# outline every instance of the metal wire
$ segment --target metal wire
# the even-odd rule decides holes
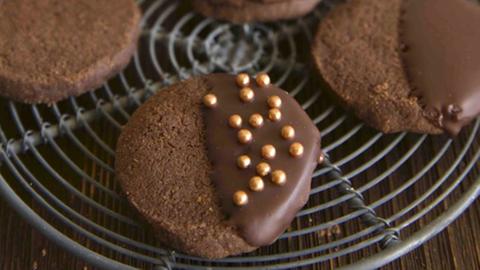
[[[279,269],[326,264],[369,249],[372,256],[346,266],[352,269],[368,269],[381,266],[401,256],[435,235],[461,213],[480,193],[480,179],[476,179],[480,154],[478,139],[480,119],[470,127],[455,141],[442,137],[409,134],[385,135],[375,132],[342,111],[324,93],[324,89],[315,79],[308,51],[316,25],[328,9],[339,1],[324,1],[317,10],[307,17],[292,21],[266,24],[233,25],[204,18],[192,12],[186,1],[138,1],[144,12],[140,45],[130,66],[123,72],[96,91],[48,107],[39,105],[27,106],[4,100],[3,112],[12,121],[2,123],[0,129],[0,173],[0,194],[28,221],[66,250],[103,269],[132,269],[136,267],[160,269]],[[217,72],[245,72],[256,73],[264,70],[273,76],[276,85],[288,90],[309,114],[322,133],[325,162],[314,173],[309,203],[297,215],[292,225],[273,245],[245,255],[210,261],[163,249],[151,238],[151,233],[125,200],[114,179],[113,167],[116,138],[133,111],[146,99],[163,87],[195,75]],[[446,198],[457,199],[441,216],[435,211]],[[421,230],[417,223],[434,220]]]

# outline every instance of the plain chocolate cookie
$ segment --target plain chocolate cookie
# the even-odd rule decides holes
[[[237,23],[242,23],[256,21],[273,21],[283,19],[290,19],[300,17],[312,11],[321,0],[193,0],[193,4],[195,9],[206,17],[212,17],[218,19],[225,20]]]
[[[106,0],[102,1],[84,0],[38,0],[34,1],[22,0],[4,1],[0,6],[0,64],[0,95],[22,102],[33,103],[52,103],[73,95],[78,95],[101,86],[106,80],[123,69],[128,63],[136,48],[136,43],[139,36],[141,13],[134,0]]]
[[[124,128],[118,141],[115,166],[118,179],[129,200],[152,226],[159,240],[167,247],[193,255],[209,258],[220,258],[254,250],[258,247],[271,244],[288,227],[298,211],[304,206],[309,196],[312,174],[320,154],[320,133],[298,103],[285,92],[273,86],[254,86],[238,87],[235,76],[223,74],[213,74],[184,81],[162,90],[151,98],[135,112]]]
[[[401,57],[402,47],[399,35],[399,28],[402,0],[352,0],[335,8],[321,22],[312,47],[312,53],[319,71],[324,79],[343,105],[354,112],[361,119],[373,127],[385,133],[404,131],[435,134],[443,132],[440,128],[431,121],[411,89],[404,70]]]

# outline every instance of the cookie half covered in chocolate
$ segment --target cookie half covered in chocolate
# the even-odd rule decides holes
[[[300,17],[312,11],[321,0],[193,0],[194,9],[206,16],[238,23],[257,21],[273,21],[283,19],[290,19]]]
[[[320,154],[320,133],[298,103],[284,91],[271,84],[267,74],[260,74],[254,79],[245,74],[237,75],[215,74],[187,80],[162,90],[151,98],[135,112],[122,132],[117,145],[116,166],[117,177],[131,202],[153,227],[161,241],[168,247],[190,254],[210,258],[219,258],[254,250],[258,247],[273,243],[288,226],[308,199],[312,174]]]
[[[403,131],[436,134],[444,132],[455,135],[467,124],[480,114],[480,52],[477,48],[480,43],[480,6],[470,1],[458,0],[393,0],[389,1],[375,0],[351,0],[333,10],[320,24],[313,46],[312,52],[321,75],[345,107],[354,111],[357,116],[375,128],[387,133]]]
[[[14,1],[3,1],[0,6],[0,95],[18,101],[32,103],[52,103],[70,96],[78,95],[101,86],[106,80],[123,69],[128,63],[135,50],[140,28],[141,13],[135,1],[131,0],[65,0],[61,1],[47,0],[16,0]]]

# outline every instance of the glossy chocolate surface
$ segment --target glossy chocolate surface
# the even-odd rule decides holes
[[[297,213],[307,202],[309,195],[312,173],[317,165],[317,160],[320,154],[320,133],[309,117],[297,102],[284,91],[272,85],[263,88],[259,87],[253,78],[249,86],[254,92],[255,96],[253,102],[243,102],[239,97],[240,88],[235,82],[235,75],[216,74],[206,77],[207,83],[211,89],[210,93],[217,97],[218,103],[215,108],[204,108],[204,114],[207,133],[207,145],[208,155],[213,167],[212,179],[216,187],[222,209],[226,215],[228,222],[234,224],[238,229],[242,237],[251,245],[260,246],[271,244],[289,225]],[[257,176],[255,166],[262,161],[270,164],[272,171],[283,170],[287,176],[287,183],[282,186],[272,183],[270,174],[262,178],[265,185],[262,191],[256,192],[249,189],[249,182],[252,177]],[[251,143],[243,144],[238,141],[237,136],[239,129],[230,126],[229,118],[236,113],[243,118],[241,129],[248,129],[254,135]],[[281,111],[282,117],[280,121],[274,122],[268,119],[269,106],[267,101],[269,97],[275,95],[282,99]],[[233,194],[240,189],[248,194],[248,204],[241,206],[237,206],[232,199]],[[292,157],[289,153],[289,146],[296,141],[304,145],[304,154],[298,158]],[[284,125],[291,125],[295,130],[295,138],[291,140],[284,139],[281,135],[281,130]],[[262,158],[262,148],[266,145],[273,145],[277,151],[273,159]],[[263,125],[257,128],[253,127],[248,120],[255,113],[262,114],[264,121]],[[237,163],[238,156],[247,155],[251,160],[251,164],[247,169],[238,168]]]

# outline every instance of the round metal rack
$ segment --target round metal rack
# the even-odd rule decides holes
[[[129,67],[96,91],[49,106],[20,104],[5,100],[1,100],[0,194],[28,221],[57,244],[95,266],[104,269],[283,269],[301,267],[342,267],[353,269],[370,269],[379,267],[411,251],[441,231],[468,207],[480,192],[480,180],[478,176],[480,152],[478,120],[463,131],[459,137],[453,140],[446,137],[409,134],[385,135],[374,131],[342,111],[326,93],[325,88],[312,67],[309,47],[316,25],[335,2],[326,0],[310,15],[297,20],[266,24],[233,25],[202,17],[192,11],[187,1],[138,1],[144,13],[142,24],[143,30],[137,53]],[[113,168],[116,138],[134,110],[147,98],[165,86],[195,75],[217,72],[254,72],[267,71],[276,84],[290,92],[303,106],[321,131],[326,162],[314,172],[310,201],[299,213],[289,229],[272,245],[244,255],[211,261],[163,249],[152,237],[152,233],[135,211],[129,206],[115,180]]]

